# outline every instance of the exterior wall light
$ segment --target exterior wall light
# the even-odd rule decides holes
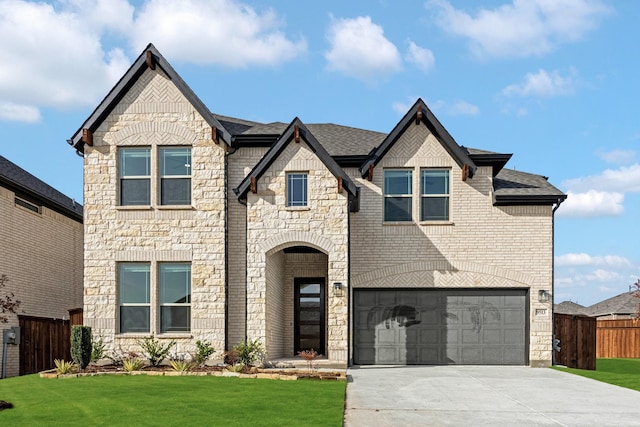
[[[539,302],[548,302],[550,299],[550,295],[549,291],[545,290],[539,290],[538,297],[539,295]]]
[[[334,291],[335,295],[340,297],[343,296],[343,283],[341,282],[335,282],[333,283]]]

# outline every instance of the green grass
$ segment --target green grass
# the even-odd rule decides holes
[[[601,359],[596,360],[596,371],[556,367],[553,368],[555,369],[590,378],[600,381],[639,391],[640,391],[640,359]]]
[[[143,376],[103,376],[61,379],[47,379],[32,375],[0,380],[0,399],[13,403],[14,408],[0,412],[0,425],[13,426],[45,425],[50,426],[119,426],[142,425],[146,426],[195,425],[245,426],[249,425],[272,426],[295,425],[342,426],[346,383],[342,381],[323,381],[303,380],[293,381],[186,376],[181,377]]]

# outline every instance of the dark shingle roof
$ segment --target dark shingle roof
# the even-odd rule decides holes
[[[83,213],[83,206],[18,166],[4,157],[0,155],[0,184],[9,188],[13,191],[22,192],[42,202],[42,204],[75,220],[82,221]]]
[[[587,308],[589,315],[593,317],[615,314],[631,314],[636,312],[640,299],[634,296],[635,292],[626,292],[618,295],[595,304]]]
[[[558,314],[581,315],[587,315],[587,308],[579,304],[575,303],[571,301],[565,301],[554,305],[554,312]]]
[[[552,204],[565,199],[566,195],[547,181],[546,177],[538,175],[507,169],[502,169],[494,179],[494,195],[497,205],[504,205],[513,204],[524,200],[524,198],[535,204]]]

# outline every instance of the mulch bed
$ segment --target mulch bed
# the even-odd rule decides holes
[[[121,366],[113,365],[89,365],[84,370],[80,370],[73,374],[59,375],[55,373],[55,370],[45,371],[40,373],[40,377],[65,377],[99,375],[117,374],[150,375],[202,375],[225,376],[238,376],[242,378],[265,378],[290,380],[303,379],[326,380],[346,380],[346,375],[344,371],[324,371],[301,369],[280,369],[248,367],[243,367],[241,371],[235,372],[230,371],[223,366],[202,366],[194,367],[187,372],[180,372],[173,370],[169,365],[153,366],[146,366],[139,371],[127,372]]]

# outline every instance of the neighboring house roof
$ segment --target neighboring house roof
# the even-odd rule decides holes
[[[147,68],[159,66],[185,97],[212,128],[216,128],[221,135],[223,140],[229,145],[231,144],[231,135],[215,117],[154,46],[149,44],[124,75],[74,134],[67,142],[80,152],[84,151],[83,128],[94,132],[112,111]]]
[[[335,177],[342,180],[342,186],[349,194],[349,199],[352,200],[356,199],[358,195],[358,190],[355,184],[318,141],[310,130],[296,117],[287,128],[277,142],[273,145],[234,191],[240,200],[246,199],[246,195],[250,188],[252,178],[258,180],[291,142],[295,140],[296,136],[296,132],[298,132],[300,140],[305,142],[309,147],[325,165]]]
[[[18,166],[4,157],[0,155],[0,185],[9,189],[14,192],[19,196],[26,197],[68,217],[77,221],[82,222],[83,218],[83,206]]]
[[[554,313],[560,314],[577,315],[587,315],[587,308],[579,304],[575,303],[571,301],[565,301],[554,305]]]
[[[419,98],[416,102],[378,147],[370,153],[368,158],[360,168],[360,172],[363,177],[367,175],[370,166],[375,167],[377,164],[398,140],[410,125],[419,122],[424,123],[432,134],[441,142],[443,146],[460,167],[467,166],[469,169],[469,177],[472,177],[476,170],[476,166],[469,156],[467,151],[457,144],[453,138],[432,113],[423,100]]]
[[[564,193],[549,183],[546,177],[542,176],[508,169],[502,169],[493,180],[495,205],[538,205],[553,204],[561,202],[567,197]]]
[[[622,315],[627,315],[635,313],[640,303],[640,298],[635,297],[635,292],[626,292],[600,302],[593,305],[587,308],[589,316],[597,317],[615,314]]]

